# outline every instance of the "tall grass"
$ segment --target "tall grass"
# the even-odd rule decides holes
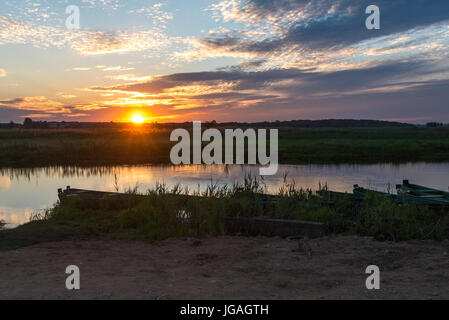
[[[448,237],[449,219],[441,212],[436,212],[426,208],[408,205],[399,205],[379,195],[371,194],[362,202],[357,203],[345,198],[329,201],[311,190],[298,189],[294,182],[285,180],[277,195],[266,195],[263,182],[248,175],[241,184],[237,183],[230,187],[225,185],[221,186],[212,182],[204,191],[187,189],[178,184],[170,188],[163,181],[144,194],[138,194],[137,188],[131,189],[124,195],[108,197],[102,200],[85,197],[75,197],[57,205],[45,214],[44,220],[70,225],[84,235],[102,235],[128,239],[159,240],[171,237],[200,237],[206,235],[214,236],[226,234],[226,217],[261,217],[302,220],[325,223],[328,234],[346,234],[372,236],[380,240],[398,241],[412,239],[435,239],[440,240]]]
[[[411,239],[433,239],[442,240],[448,236],[449,226],[449,217],[446,212],[437,212],[426,207],[413,205],[398,205],[387,198],[373,194],[368,194],[356,216],[356,220],[354,228],[354,232],[361,235],[366,235],[373,236],[380,240],[386,240],[399,241]]]

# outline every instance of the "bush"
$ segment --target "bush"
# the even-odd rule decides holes
[[[411,239],[435,239],[442,240],[445,236],[445,231],[449,221],[443,214],[431,210],[426,207],[413,205],[399,205],[384,197],[373,194],[369,194],[365,200],[357,216],[355,228],[355,233],[365,236],[373,236],[379,240],[386,240],[399,241]]]

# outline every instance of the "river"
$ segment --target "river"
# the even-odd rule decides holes
[[[120,192],[137,186],[139,192],[143,192],[155,186],[157,182],[164,182],[169,187],[178,183],[192,190],[204,190],[208,184],[215,183],[220,185],[243,181],[244,176],[249,174],[257,178],[258,166],[163,166],[141,165],[139,166],[90,167],[55,167],[24,169],[18,169],[6,168],[0,169],[0,220],[6,221],[9,228],[28,222],[32,214],[53,206],[57,200],[57,189],[67,187],[108,191],[115,191],[118,186]],[[382,191],[394,192],[396,184],[401,183],[403,179],[408,179],[412,182],[443,190],[448,190],[449,182],[449,163],[411,163],[399,165],[388,164],[358,165],[281,165],[276,176],[265,177],[263,181],[267,192],[274,193],[282,186],[285,176],[290,183],[294,181],[297,187],[314,189],[318,189],[320,185],[327,185],[330,190],[345,192],[351,192],[354,184]]]

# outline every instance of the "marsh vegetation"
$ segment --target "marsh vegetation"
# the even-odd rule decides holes
[[[203,192],[186,189],[179,185],[169,188],[163,183],[144,194],[138,194],[136,189],[130,189],[126,194],[102,199],[83,197],[68,198],[49,210],[45,211],[34,217],[32,222],[14,229],[0,232],[1,250],[46,241],[52,241],[75,238],[105,237],[109,238],[154,241],[170,238],[189,237],[216,236],[228,234],[226,219],[232,217],[261,217],[319,222],[325,223],[327,235],[349,235],[372,236],[379,240],[399,241],[413,239],[429,239],[442,240],[449,237],[449,217],[445,209],[432,210],[424,206],[406,205],[398,205],[387,198],[374,194],[369,194],[364,201],[355,202],[348,197],[343,197],[332,201],[311,190],[298,189],[293,182],[285,182],[276,195],[264,194],[263,184],[255,178],[247,177],[244,182],[231,187],[212,184]]]
[[[0,167],[24,167],[62,165],[110,165],[133,164],[170,164],[170,150],[174,143],[169,140],[171,129],[149,126],[139,127],[100,129],[22,129],[0,130]],[[281,128],[279,132],[279,160],[281,164],[308,164],[359,163],[397,163],[413,161],[449,161],[449,128],[400,127],[396,128],[291,128]]]

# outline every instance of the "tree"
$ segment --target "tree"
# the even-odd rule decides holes
[[[443,125],[442,123],[434,122],[429,122],[428,124],[427,122],[427,127],[435,128],[438,127],[442,127]]]
[[[25,119],[23,124],[25,128],[31,128],[33,124],[33,122],[31,118],[27,118]]]

